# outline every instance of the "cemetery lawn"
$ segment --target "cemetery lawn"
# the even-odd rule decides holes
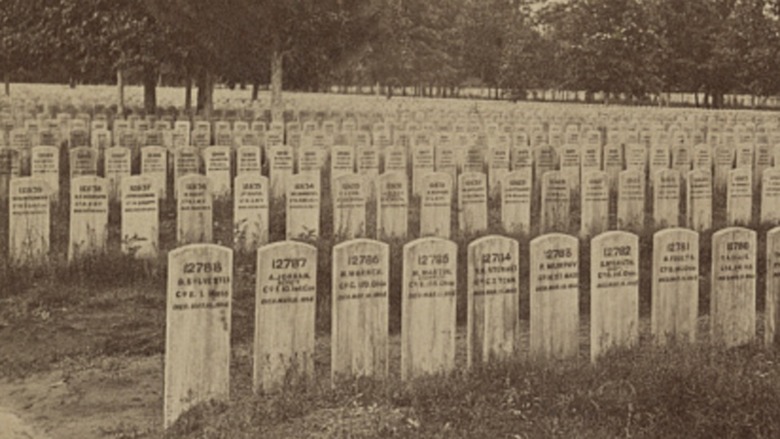
[[[780,433],[780,352],[755,345],[722,352],[702,342],[698,345],[666,349],[653,348],[643,339],[641,348],[609,354],[594,368],[587,360],[588,327],[581,326],[581,356],[575,361],[537,363],[523,358],[465,372],[465,333],[461,327],[458,336],[458,372],[447,378],[433,377],[402,384],[399,378],[400,334],[391,335],[391,376],[385,383],[359,379],[331,387],[329,377],[330,348],[327,328],[319,324],[315,357],[316,381],[307,388],[295,388],[282,395],[259,397],[251,395],[251,343],[254,305],[249,265],[238,267],[234,304],[231,401],[198,407],[184,416],[165,436],[161,430],[165,318],[164,275],[153,273],[141,282],[117,276],[80,278],[77,270],[25,283],[10,274],[0,293],[0,409],[13,412],[48,438],[187,438],[191,437],[256,438],[360,437],[437,438],[468,437],[502,438],[591,437],[778,437]],[[527,350],[527,322],[521,323],[521,347]],[[648,318],[642,318],[642,334],[648,333]],[[706,334],[706,319],[702,319],[699,332]]]

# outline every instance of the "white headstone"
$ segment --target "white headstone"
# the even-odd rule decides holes
[[[767,346],[774,346],[780,339],[779,330],[780,332],[780,227],[776,227],[767,232],[766,239],[766,295],[764,319],[764,341]]]
[[[591,171],[582,177],[581,203],[581,218],[580,237],[587,238],[595,236],[607,230],[609,226],[609,182],[608,174],[604,171]]]
[[[752,217],[752,205],[753,195],[752,176],[751,169],[743,167],[734,169],[729,172],[729,177],[727,189],[727,197],[726,216],[728,225],[747,225],[751,223]]]
[[[609,193],[614,193],[617,191],[617,187],[619,174],[623,169],[623,149],[621,144],[610,143],[604,147],[604,170],[606,173]]]
[[[121,184],[123,179],[131,175],[132,158],[130,149],[123,147],[111,147],[104,150],[104,174],[109,184],[109,196],[110,200],[119,200],[121,192]]]
[[[167,156],[167,152],[165,148],[158,146],[146,146],[141,149],[141,174],[151,179],[158,193],[160,199],[166,199],[167,191],[167,177],[168,173]]]
[[[489,148],[488,155],[488,186],[490,194],[494,194],[497,195],[500,189],[499,183],[509,171],[510,167],[510,153],[508,144],[503,145],[496,145]]]
[[[693,156],[693,165],[694,169],[702,169],[712,173],[713,166],[713,162],[712,151],[710,145],[704,144],[699,144],[694,147]]]
[[[631,143],[625,146],[625,159],[626,169],[636,169],[642,172],[643,176],[645,174],[647,166],[647,159],[648,149],[645,144]]]
[[[580,164],[581,166],[580,175],[583,175],[591,171],[598,171],[602,170],[602,148],[600,144],[589,143],[581,147],[581,157]]]
[[[679,172],[674,169],[660,169],[654,174],[653,195],[653,201],[654,223],[656,228],[678,227],[679,222],[680,186],[680,179]]]
[[[766,144],[756,144],[753,168],[753,187],[756,192],[760,189],[760,183],[762,182],[763,172],[767,169],[771,168],[773,159],[773,152],[771,147]]]
[[[755,338],[756,322],[756,259],[757,255],[756,232],[741,227],[729,227],[712,234],[712,260],[710,296],[710,326],[712,334],[712,341],[728,348],[747,343]]]
[[[679,228],[670,228],[655,233],[653,240],[652,297],[651,331],[657,343],[662,345],[668,342],[687,342],[691,343],[695,341],[698,315],[699,285],[699,235],[695,231]]]
[[[511,168],[513,171],[526,169],[531,170],[533,169],[533,156],[532,151],[527,143],[517,144],[516,142],[511,151]]]
[[[331,374],[334,378],[341,375],[385,377],[388,371],[388,325],[389,303],[389,246],[381,242],[364,239],[358,239],[344,242],[333,247],[332,298]]]
[[[506,232],[514,234],[524,233],[526,234],[530,232],[530,217],[532,189],[531,172],[530,168],[515,170],[505,175],[504,179],[501,183],[501,215],[503,228]]]
[[[754,152],[755,146],[751,143],[744,143],[738,145],[735,152],[736,159],[735,160],[735,168],[743,168],[752,169],[754,162]]]
[[[570,185],[570,188],[576,192],[579,192],[580,180],[580,154],[581,154],[579,145],[568,144],[561,147],[559,151],[560,159],[560,171],[567,175],[567,179]]]
[[[347,175],[354,174],[355,170],[355,150],[353,146],[337,145],[332,147],[330,155],[331,159],[331,172],[331,185],[337,179],[343,175]]]
[[[712,178],[710,170],[702,168],[697,168],[689,172],[686,180],[687,186],[686,196],[687,200],[687,207],[686,211],[688,227],[698,232],[702,232],[712,228],[713,203]]]
[[[293,173],[294,161],[293,151],[291,147],[283,145],[269,147],[268,152],[270,180],[270,194],[271,200],[275,200],[280,199],[285,196],[287,181]]]
[[[569,185],[566,176],[559,171],[550,171],[542,176],[541,191],[541,233],[558,232],[568,232],[570,221],[570,194]]]
[[[9,259],[13,265],[36,265],[43,264],[48,256],[50,245],[50,223],[51,219],[50,206],[50,190],[47,182],[40,178],[34,177],[20,177],[10,181],[8,212],[9,230],[8,239]]]
[[[728,180],[728,174],[732,168],[734,163],[734,149],[728,145],[719,145],[715,147],[714,154],[714,190],[718,193],[723,193],[726,191]]]
[[[72,179],[83,176],[97,176],[97,151],[88,147],[78,147],[69,150],[70,175]]]
[[[241,145],[236,152],[236,170],[238,176],[246,174],[255,175],[260,175],[262,167],[261,164],[262,150],[260,147],[252,145]]]
[[[196,148],[192,147],[183,147],[174,151],[174,197],[178,198],[178,188],[180,179],[187,175],[200,174],[201,160],[200,154]]]
[[[314,376],[315,317],[317,276],[317,249],[305,243],[286,241],[270,244],[259,249],[257,253],[256,294],[255,305],[256,315],[255,324],[253,381],[255,392],[272,391]]]
[[[191,407],[210,400],[227,400],[229,395],[232,282],[232,250],[215,245],[195,244],[173,250],[168,254],[167,321],[166,328],[164,422],[166,428],[172,426],[179,417]]]
[[[447,144],[445,145],[437,145],[435,149],[435,171],[448,173],[454,181],[456,180],[458,175],[459,153],[459,149],[453,145]]]
[[[595,237],[591,242],[591,285],[590,294],[591,306],[590,317],[591,321],[590,330],[591,360],[595,361],[611,348],[618,347],[630,347],[638,343],[639,335],[639,241],[637,235],[620,231],[610,231]]]
[[[515,338],[519,321],[519,244],[515,239],[493,235],[477,239],[468,245],[467,276],[467,301],[468,305],[467,316],[467,361],[468,365],[480,362],[488,362],[494,359],[503,360],[510,358],[518,347]]]
[[[452,181],[448,173],[427,173],[422,179],[421,185],[420,204],[420,237],[434,236],[447,239],[450,237],[451,227],[452,185]]]
[[[294,239],[307,241],[316,240],[320,235],[320,219],[321,193],[320,180],[308,173],[291,175],[287,183],[286,209],[286,236],[289,241]]]
[[[319,180],[321,179],[321,173],[323,165],[325,161],[325,150],[318,147],[301,147],[298,151],[298,173],[306,173]]]
[[[31,176],[38,178],[44,181],[50,191],[50,195],[54,201],[59,200],[59,179],[60,175],[59,170],[60,166],[59,153],[59,148],[52,146],[36,146],[31,149]]]
[[[434,172],[434,167],[435,163],[434,156],[434,147],[430,145],[418,145],[412,148],[412,190],[415,195],[422,196],[423,184],[423,179],[430,173]]]
[[[562,234],[548,234],[537,237],[530,242],[530,353],[532,357],[551,358],[576,358],[579,350],[579,242],[575,237]]]
[[[366,236],[366,195],[365,180],[359,175],[355,174],[339,176],[333,183],[333,235],[338,240],[346,240]]]
[[[145,175],[129,176],[122,178],[121,189],[121,206],[122,210],[121,225],[121,247],[123,252],[139,258],[157,258],[159,251],[159,195],[157,187],[153,179]]]
[[[534,178],[535,190],[538,190],[539,185],[543,182],[544,175],[548,172],[551,172],[555,170],[557,166],[557,154],[554,148],[549,145],[542,145],[533,149],[534,157]],[[569,187],[567,179],[567,188]]]
[[[203,175],[191,174],[180,178],[178,182],[177,216],[177,242],[180,246],[193,243],[210,243],[213,239],[213,199],[210,187],[211,183],[209,178]]]
[[[377,234],[380,239],[406,239],[408,230],[408,210],[409,206],[408,197],[408,179],[405,174],[394,172],[381,174],[378,180],[378,189]]]
[[[384,150],[384,173],[401,173],[407,176],[407,156],[405,148],[398,146],[394,147],[389,147]]]
[[[760,208],[761,206],[760,220],[762,224],[770,224],[775,225],[780,224],[780,168],[770,168],[764,171],[762,178]]]
[[[487,229],[488,225],[488,219],[487,208],[488,196],[487,179],[483,173],[468,172],[460,175],[458,183],[458,199],[459,227],[462,232],[468,234],[479,232]]]
[[[75,177],[71,182],[70,219],[70,234],[68,252],[68,261],[73,261],[84,256],[92,255],[104,252],[106,248],[108,229],[108,182],[103,178],[92,176]]]
[[[466,145],[461,145],[463,157],[462,172],[485,172],[485,145],[476,145],[471,141]]]
[[[380,153],[377,147],[373,146],[364,146],[356,148],[357,173],[362,176],[364,180],[364,189],[366,198],[370,200],[375,199],[375,192],[374,194],[375,182],[379,173],[379,161]]]
[[[247,173],[237,176],[234,180],[234,212],[233,223],[234,249],[239,252],[252,252],[261,246],[267,244],[269,239],[269,187],[268,178],[256,173]]]
[[[639,233],[644,229],[645,213],[645,180],[643,171],[637,168],[630,168],[621,172],[619,176],[617,204],[617,225],[618,229],[635,233]]]
[[[230,196],[231,192],[231,164],[232,150],[230,146],[215,146],[204,148],[203,153],[206,175],[211,179],[213,195],[217,198],[225,198]]]
[[[448,240],[430,237],[416,240],[405,244],[403,251],[402,319],[401,332],[401,380],[407,380],[426,374],[451,372],[455,366],[456,334],[457,244]]]
[[[650,182],[653,187],[655,184],[654,177],[659,170],[665,170],[670,168],[671,162],[670,153],[668,145],[662,144],[656,144],[651,146],[649,153],[650,154],[649,161],[649,172]]]

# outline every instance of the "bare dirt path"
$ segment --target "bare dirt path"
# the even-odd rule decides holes
[[[162,421],[161,357],[140,358],[113,358],[102,360],[95,364],[77,365],[71,364],[57,371],[31,375],[22,379],[0,381],[0,407],[5,407],[6,411],[0,408],[0,439],[135,438],[152,436]]]

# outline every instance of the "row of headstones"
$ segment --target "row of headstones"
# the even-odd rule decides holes
[[[479,125],[487,131],[508,131],[524,128],[531,131],[537,127],[551,137],[570,132],[583,125],[603,126],[614,132],[638,133],[644,131],[691,132],[695,134],[701,131],[714,132],[765,133],[775,127],[765,118],[757,123],[736,121],[714,120],[704,122],[675,119],[668,117],[661,120],[652,117],[630,120],[612,119],[605,117],[552,117],[496,113],[479,115],[473,114],[414,114],[410,112],[392,113],[382,112],[358,113],[352,112],[314,115],[302,111],[286,114],[285,123],[275,120],[285,128],[290,127],[291,131],[303,128],[314,129],[322,125],[326,130],[330,124],[340,125],[340,120],[360,119],[366,121],[373,120],[393,127],[399,124],[410,124],[431,131],[442,126],[462,126],[464,130],[474,130],[473,125]],[[92,115],[83,112],[73,114],[61,112],[51,117],[49,112],[34,114],[22,112],[18,114],[1,112],[0,120],[6,128],[22,121],[25,127],[30,126],[34,128],[52,119],[60,124],[73,122],[75,126],[86,129],[108,127],[112,125],[136,127],[151,126],[159,120],[171,124],[175,119],[172,115],[164,114],[159,117],[152,115],[143,118],[139,115],[130,115],[125,119],[113,117],[99,112]],[[214,126],[220,122],[229,126],[263,120],[262,114],[251,117],[227,117],[222,120],[217,115],[210,121],[197,115],[192,122],[210,123]],[[654,116],[644,112],[643,116]]]
[[[631,168],[646,170],[651,178],[659,169],[679,169],[684,179],[691,168],[712,171],[715,185],[721,189],[726,187],[728,172],[734,167],[752,169],[755,176],[754,189],[758,187],[764,170],[772,166],[775,154],[780,153],[780,147],[773,151],[766,145],[755,148],[751,145],[741,145],[736,149],[723,145],[712,150],[708,145],[699,145],[691,152],[689,148],[680,146],[671,150],[667,147],[652,147],[649,151],[641,145],[633,144],[624,148],[620,145],[554,148],[549,146],[510,148],[491,148],[419,145],[408,150],[404,147],[390,147],[382,151],[370,146],[334,146],[327,148],[316,146],[293,148],[285,145],[266,148],[244,146],[237,148],[211,146],[200,150],[194,147],[172,149],[173,159],[169,164],[167,151],[158,146],[146,146],[136,151],[141,161],[142,173],[155,173],[164,184],[166,177],[163,171],[172,166],[175,177],[200,172],[203,162],[206,171],[215,181],[216,195],[229,195],[230,183],[234,161],[236,174],[259,172],[266,156],[270,174],[290,174],[296,167],[299,172],[319,172],[330,155],[332,179],[344,173],[378,174],[382,163],[385,172],[407,172],[407,156],[411,158],[412,190],[419,195],[419,176],[432,171],[449,172],[455,180],[459,172],[480,172],[487,170],[492,193],[497,191],[499,182],[507,171],[533,168],[536,184],[545,172],[558,169],[569,174],[572,188],[578,188],[581,177],[591,171],[605,170],[609,176],[610,190],[615,191],[620,171]],[[86,147],[78,147],[69,151],[70,177],[97,174],[101,154],[104,162],[104,174],[118,187],[121,176],[130,174],[134,151],[124,147],[113,147],[100,151]],[[49,147],[35,147],[28,151],[17,152],[13,149],[0,149],[0,174],[23,175],[42,175],[53,187],[58,181],[59,170],[58,151]],[[281,188],[273,196],[282,196],[285,190]]]
[[[170,426],[186,409],[207,399],[228,397],[232,287],[232,250],[217,245],[193,244],[169,253],[165,374],[165,426]],[[253,384],[258,393],[278,390],[290,382],[313,377],[314,329],[317,287],[317,248],[304,243],[288,241],[266,245],[257,251],[256,309]],[[333,247],[331,365],[332,380],[345,376],[388,376],[389,245],[360,238]],[[456,346],[457,243],[439,238],[422,238],[404,245],[403,252],[401,350],[401,377],[405,380],[433,373],[454,371]],[[520,274],[518,242],[508,237],[486,236],[468,245],[467,278],[467,365],[512,357],[520,351],[518,340]],[[569,235],[553,234],[538,237],[530,242],[530,356],[543,358],[573,358],[579,355],[579,240]],[[637,235],[617,231],[601,234],[591,241],[590,268],[590,358],[595,361],[611,348],[637,345],[639,335],[639,245]],[[699,287],[699,234],[688,229],[667,229],[654,234],[652,281],[652,333],[657,343],[696,341]],[[728,347],[744,344],[756,337],[756,231],[729,227],[712,236],[711,329],[712,342]],[[765,342],[775,342],[780,292],[780,227],[767,233],[767,297]]]
[[[331,187],[334,238],[338,241],[369,236],[367,211],[376,199],[376,237],[383,239],[407,239],[410,207],[407,176],[401,173],[385,173],[373,180],[357,174],[345,174],[335,179]],[[487,177],[482,173],[464,173],[459,176],[456,198],[450,174],[433,172],[425,175],[421,182],[419,236],[452,237],[453,199],[457,201],[458,228],[464,234],[483,232],[489,228],[489,191]],[[17,263],[32,264],[44,262],[48,254],[51,214],[51,193],[49,182],[35,177],[22,177],[10,180],[9,199],[9,258]],[[699,232],[713,228],[713,194],[710,174],[701,170],[690,171],[687,178],[686,219],[680,222],[681,180],[677,170],[667,169],[656,172],[652,207],[654,228],[685,225]],[[106,251],[110,193],[108,179],[92,176],[82,176],[71,180],[68,259],[72,260],[80,255]],[[159,183],[146,175],[122,177],[121,183],[121,238],[123,251],[142,258],[155,258],[159,252]],[[234,244],[238,250],[251,251],[268,242],[270,229],[269,212],[273,182],[257,173],[240,175],[234,179],[233,218]],[[177,244],[206,243],[213,241],[213,180],[207,176],[192,174],[179,178],[176,216]],[[316,239],[320,237],[321,208],[323,196],[319,175],[304,173],[287,176],[285,183],[285,234],[288,239]],[[530,172],[515,171],[506,174],[500,186],[500,215],[502,228],[509,233],[531,233],[532,188]],[[553,170],[542,176],[539,233],[570,232],[572,225],[572,193],[567,174]],[[610,193],[606,172],[591,172],[584,177],[580,200],[579,230],[583,239],[610,230]],[[637,169],[620,172],[617,196],[617,228],[639,233],[645,229],[646,194],[643,176]],[[726,225],[751,225],[753,216],[753,196],[750,169],[731,170],[726,198]],[[766,170],[761,188],[761,223],[780,224],[780,167]]]
[[[610,143],[622,144],[639,143],[646,146],[672,144],[709,145],[740,143],[775,144],[780,134],[775,130],[760,129],[754,133],[744,129],[728,131],[713,127],[711,133],[700,130],[686,130],[679,126],[625,129],[613,126],[598,129],[591,125],[546,126],[541,123],[517,126],[512,125],[482,124],[478,122],[437,125],[433,123],[421,124],[412,122],[404,125],[383,122],[368,124],[346,119],[342,124],[334,120],[324,121],[321,125],[314,121],[267,124],[263,121],[214,121],[178,121],[168,120],[142,121],[117,120],[110,128],[107,120],[101,119],[90,122],[81,119],[57,120],[50,121],[26,120],[23,127],[9,129],[0,136],[0,144],[6,143],[18,147],[43,144],[50,145],[58,144],[65,138],[71,146],[112,146],[155,145],[196,146],[248,144],[247,142],[265,144],[267,136],[270,143],[299,146],[303,139],[320,136],[319,142],[339,143],[335,138],[336,134],[353,133],[358,144],[372,144],[379,146],[404,142],[403,138],[412,136],[421,138],[416,143],[446,144],[450,138],[463,134],[485,137],[501,145],[534,145],[549,144],[556,146],[602,143],[605,138]]]
[[[641,108],[631,112],[621,108],[612,109],[588,107],[578,108],[566,108],[564,112],[558,108],[552,113],[549,108],[526,106],[519,108],[511,108],[493,103],[480,107],[479,116],[483,121],[501,123],[539,119],[562,124],[571,120],[597,120],[603,123],[616,124],[635,125],[642,120],[650,120],[656,123],[675,124],[690,124],[711,126],[717,123],[748,122],[753,126],[771,120],[766,113],[760,114],[733,113],[726,115],[720,112],[717,116],[705,113],[681,115],[667,109],[655,111],[651,108]],[[285,113],[284,120],[300,120],[350,116],[374,117],[383,119],[392,118],[404,121],[434,119],[438,118],[450,120],[474,116],[473,107],[464,106],[457,108],[450,103],[446,105],[433,105],[419,101],[408,101],[413,105],[392,105],[397,103],[393,101],[381,102],[351,102],[348,107],[336,101],[331,101],[312,106],[294,104]],[[89,119],[92,112],[94,119],[112,117],[101,111],[89,111],[72,106],[65,108],[57,107],[47,107],[47,111],[36,116],[41,118],[50,116]],[[257,118],[265,115],[257,112],[263,108],[256,103],[249,105],[243,104],[235,108],[225,108],[226,112],[215,111],[213,116],[232,120]],[[16,117],[20,114],[32,116],[41,110],[32,111],[31,105],[21,105],[17,102],[11,112],[4,111],[0,116]],[[142,116],[136,113],[127,116],[128,120],[136,121],[143,120]],[[176,112],[166,111],[160,117],[170,117]],[[230,106],[230,102],[222,104]],[[35,103],[35,107],[43,108]]]

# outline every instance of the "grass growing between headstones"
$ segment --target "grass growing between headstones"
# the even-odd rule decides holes
[[[595,366],[582,362],[537,363],[517,360],[454,373],[446,377],[427,377],[404,383],[392,379],[388,381],[354,380],[333,388],[325,381],[306,387],[297,387],[280,394],[253,396],[249,387],[234,382],[232,399],[228,403],[203,405],[184,415],[167,434],[168,438],[200,437],[217,438],[283,437],[422,438],[509,437],[532,438],[563,437],[593,438],[616,437],[656,438],[775,437],[780,433],[780,377],[776,365],[780,358],[780,350],[767,351],[753,345],[725,352],[701,345],[661,349],[643,345],[636,349],[609,353]]]

